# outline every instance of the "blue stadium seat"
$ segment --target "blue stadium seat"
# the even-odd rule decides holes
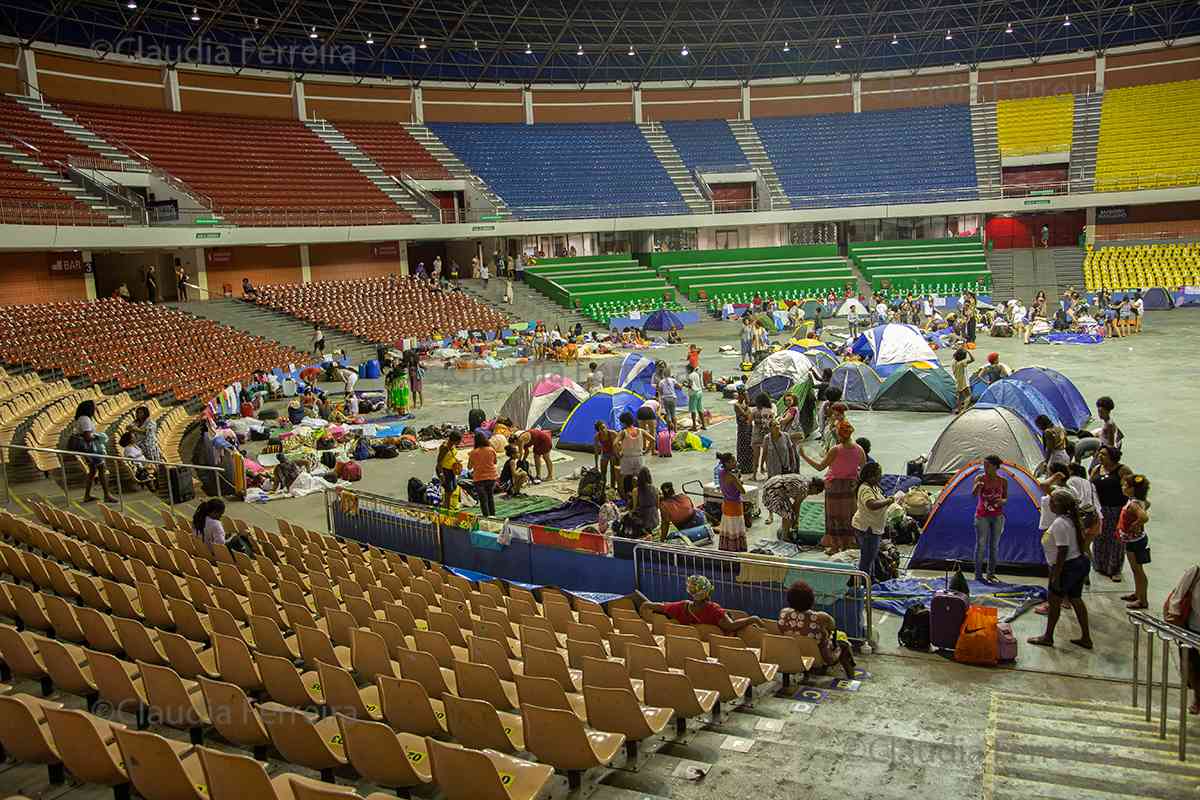
[[[685,203],[638,128],[632,124],[543,124],[530,126],[519,124],[444,123],[429,125],[433,132],[476,174],[504,199],[517,219],[549,219],[689,213]]]
[[[753,122],[793,207],[813,207],[974,199],[978,197],[969,107],[964,105],[786,118],[760,118]]]
[[[663,128],[678,152],[688,170],[711,168],[749,167],[746,157],[725,120],[700,120],[696,121],[674,121],[662,123]]]

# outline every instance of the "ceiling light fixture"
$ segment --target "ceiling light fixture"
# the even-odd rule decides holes
[[[474,40],[473,43],[473,49],[476,51],[480,50],[479,49],[479,44],[478,40]]]
[[[136,0],[127,0],[126,7],[131,10],[137,10],[137,4]]]
[[[835,41],[834,49],[838,49],[840,50],[842,46],[840,40],[840,38],[836,38]]]
[[[311,29],[308,38],[309,38],[314,40],[318,38],[317,30],[315,25]]]
[[[425,37],[421,36],[419,40],[419,44],[418,45],[419,49],[424,50],[428,48],[426,42]]]
[[[689,50],[685,43],[680,52],[680,56],[687,57],[689,54]]]
[[[374,43],[373,33],[368,33],[366,40],[366,45],[373,45]]]
[[[583,45],[578,45],[576,55],[579,56],[583,56],[584,54],[584,50],[582,46]]]
[[[947,29],[945,37],[944,37],[946,41],[949,41],[953,39],[953,37],[952,33],[950,29]]]
[[[790,52],[790,42],[786,41],[785,42],[782,49],[784,53]]]
[[[1007,25],[1005,32],[1007,34],[1013,34],[1013,27],[1011,22],[1010,21]]]
[[[635,56],[636,54],[635,50],[632,44],[631,44],[628,51],[627,55],[631,57]]]
[[[1066,27],[1070,27],[1072,23],[1071,22],[1069,14],[1067,14],[1064,18],[1063,26]]]
[[[200,18],[197,7],[193,7],[190,19],[193,22],[199,22]]]
[[[532,55],[533,50],[532,52],[531,46],[527,43],[526,42],[524,53],[527,55]]]
[[[898,35],[894,33],[890,44],[894,46],[899,44]]]
[[[253,21],[253,29],[258,30],[260,27],[260,22],[259,18],[254,18]]]

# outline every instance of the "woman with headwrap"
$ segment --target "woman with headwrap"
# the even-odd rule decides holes
[[[639,610],[643,618],[649,619],[650,615],[656,613],[665,615],[678,624],[691,625],[712,625],[720,628],[723,633],[732,634],[748,626],[761,624],[761,620],[756,616],[743,617],[735,621],[729,616],[728,612],[710,598],[715,590],[712,581],[704,575],[691,575],[686,580],[686,591],[690,599],[667,603],[643,602]]]
[[[865,451],[852,439],[854,427],[848,420],[842,419],[836,423],[835,430],[837,441],[821,461],[813,460],[801,447],[800,456],[814,469],[827,469],[825,480],[826,495],[825,502],[825,514],[826,532],[821,541],[827,555],[856,547],[856,539],[851,521],[857,509],[855,495],[860,467],[867,461]]]

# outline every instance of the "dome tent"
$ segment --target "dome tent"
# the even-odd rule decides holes
[[[953,418],[939,436],[927,457],[925,475],[927,480],[943,480],[971,462],[980,461],[986,456],[993,454],[1028,471],[1032,471],[1043,459],[1042,449],[1036,436],[1019,415],[1005,407],[982,407],[976,406]]]
[[[973,480],[984,471],[983,464],[974,461],[954,474],[935,502],[915,547],[909,565],[911,569],[946,569],[955,563],[973,563],[976,535],[973,522],[977,499],[972,492]],[[1001,465],[999,472],[1008,482],[1008,500],[1005,506],[1005,528],[998,545],[998,571],[1045,575],[1048,571],[1041,543],[1039,500],[1043,494],[1033,476],[1019,466],[1006,463]]]
[[[1063,425],[1062,421],[1057,410],[1041,392],[1030,384],[1009,378],[996,381],[988,386],[981,394],[976,404],[979,407],[1004,407],[1017,414],[1032,430],[1036,430],[1035,419],[1041,415],[1046,415],[1056,425]]]
[[[818,370],[831,369],[835,369],[839,363],[839,359],[828,347],[823,345],[806,347],[802,345],[792,344],[787,348],[806,356]]]
[[[814,368],[812,362],[804,355],[791,350],[782,350],[765,357],[747,377],[745,382],[746,390],[752,401],[760,393],[767,393],[773,400],[777,400],[797,383],[811,382]]]
[[[834,369],[829,385],[840,389],[842,393],[841,402],[845,403],[849,409],[868,410],[874,401],[882,384],[882,380],[868,364],[856,361],[847,361]]]
[[[919,329],[914,326],[895,323],[889,323],[876,326],[860,334],[851,344],[851,351],[868,363],[883,377],[898,369],[908,363],[920,361],[938,363],[937,357]]]
[[[587,399],[588,393],[577,382],[558,374],[546,374],[532,381],[525,382],[517,386],[501,406],[497,416],[510,418],[519,429],[540,428],[556,433],[560,431],[567,418],[577,405]]]
[[[1033,366],[1017,370],[1010,375],[1010,379],[1024,382],[1038,390],[1057,411],[1062,424],[1069,429],[1080,429],[1091,416],[1090,407],[1077,387],[1063,374],[1047,367]]]
[[[954,381],[945,369],[938,367],[923,369],[908,365],[898,365],[899,369],[893,372],[883,381],[871,406],[872,410],[909,411],[953,411],[956,404],[956,395]]]
[[[1145,310],[1169,310],[1175,307],[1175,303],[1173,297],[1167,290],[1159,287],[1154,287],[1146,290],[1143,294],[1143,299]]]
[[[667,331],[673,328],[681,330],[686,326],[683,320],[676,312],[665,309],[659,309],[649,314],[643,326],[643,330],[663,331]]]
[[[842,303],[837,309],[834,316],[839,317],[846,317],[853,311],[857,312],[863,318],[869,316],[869,312],[867,308],[861,301],[856,298],[849,298]]]
[[[606,386],[626,389],[648,399],[657,397],[656,372],[656,360],[634,353],[629,353],[620,362],[610,359],[603,362],[602,368]],[[681,388],[677,388],[676,393],[677,406],[686,407],[687,399]],[[678,375],[675,379],[680,380]]]
[[[563,424],[558,443],[558,447],[566,450],[591,451],[594,443],[596,421],[603,421],[612,429],[620,429],[619,417],[627,410],[636,416],[637,411],[645,401],[643,397],[633,392],[623,389],[611,387],[605,387],[598,390],[574,409]]]

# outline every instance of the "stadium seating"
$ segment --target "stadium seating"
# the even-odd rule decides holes
[[[388,174],[397,175],[403,172],[416,179],[450,179],[450,174],[435,158],[400,125],[391,123],[358,122],[340,121],[336,123],[337,129]]]
[[[559,219],[563,218],[681,214],[688,213],[685,203],[638,128],[632,124],[509,124],[443,123],[429,126],[448,147],[505,200],[517,219]]]
[[[838,256],[836,245],[812,245],[701,251],[690,251],[649,254],[648,259],[661,275],[688,295],[692,301],[707,299],[718,303],[756,294],[774,299],[794,299],[833,289],[839,291],[855,279],[844,258]]]
[[[413,279],[395,279],[386,277],[351,281],[330,281],[301,284],[266,285],[258,288],[258,304],[303,320],[345,332],[375,342],[394,344],[403,339],[448,336],[464,330],[494,331],[506,325],[505,315],[459,291],[439,291],[430,283]]]
[[[662,126],[688,170],[700,168],[723,168],[727,171],[732,168],[750,168],[744,153],[734,137],[728,123],[723,120],[699,120],[695,121],[663,121]]]
[[[753,122],[793,207],[817,207],[977,199],[977,185],[969,106],[951,106],[785,118],[759,118]]]
[[[1105,92],[1102,105],[1094,184],[1096,191],[1125,191],[1197,184],[1200,180],[1200,79],[1114,89]]]
[[[564,307],[584,309],[593,308],[611,315],[619,308],[629,308],[636,305],[657,308],[663,303],[674,299],[674,290],[665,281],[630,257],[619,256],[594,256],[539,259],[537,264],[525,268],[525,280],[533,288]]]
[[[965,289],[976,291],[986,290],[990,285],[990,274],[980,238],[976,236],[967,238],[887,241],[857,243],[849,245],[849,255],[875,289],[889,288],[902,291],[930,292],[942,294],[955,292]]]
[[[128,783],[144,798],[349,797],[330,786],[335,771],[399,791],[434,783],[447,798],[533,798],[558,767],[577,788],[583,770],[612,762],[622,745],[634,764],[638,741],[664,731],[680,705],[676,731],[686,732],[686,718],[719,711],[719,701],[753,703],[754,687],[774,680],[779,667],[759,659],[759,637],[728,637],[707,626],[678,626],[656,616],[653,628],[620,600],[608,607],[543,588],[540,599],[516,586],[465,580],[432,562],[348,543],[280,521],[278,535],[228,517],[225,523],[256,543],[254,558],[197,539],[186,519],[163,510],[164,527],[151,527],[104,506],[104,523],[33,500],[34,521],[0,510],[0,614],[17,625],[0,624],[0,663],[12,692],[0,700],[0,744],[15,760],[47,766],[50,784],[62,784],[67,769],[80,781],[118,788]],[[323,654],[317,671],[301,674],[293,664],[295,634],[314,640]],[[236,750],[262,758],[270,745],[284,758],[283,771],[269,779],[261,766]],[[130,724],[113,726],[89,714],[100,701]],[[369,642],[375,642],[373,681],[360,668]],[[209,750],[204,741],[215,730],[235,750]],[[571,651],[582,647],[597,655],[581,657],[582,671],[567,666]],[[541,764],[487,750],[529,751]],[[295,766],[319,772],[323,782],[295,777]],[[167,735],[144,731],[151,719],[176,731]],[[300,624],[293,615],[312,621],[314,609],[324,618],[319,627]],[[263,696],[261,707],[249,702],[248,691]],[[296,780],[312,791],[341,794],[303,794]],[[345,654],[354,670],[336,666]],[[644,706],[648,694],[665,705]],[[812,660],[791,667],[808,672]],[[293,795],[278,790],[290,780]]]
[[[1085,285],[1090,292],[1098,289],[1117,290],[1159,287],[1174,290],[1182,286],[1200,285],[1200,242],[1183,243],[1141,244],[1126,246],[1105,246],[1094,249],[1089,244],[1084,262]]]
[[[62,111],[115,146],[135,149],[156,165],[212,199],[215,211],[228,221],[242,225],[301,225],[400,224],[414,221],[365,177],[299,121],[226,115],[173,112],[61,101],[54,102]]]
[[[78,224],[87,225],[108,224],[112,222],[35,175],[0,156],[0,224]],[[0,141],[10,138],[0,134]]]
[[[1045,97],[1011,100],[1001,100],[997,102],[997,135],[1001,157],[1022,156],[1056,152],[1063,152],[1065,162],[1073,140],[1074,108],[1074,95],[1063,94]]]
[[[249,380],[252,371],[301,362],[303,355],[278,344],[208,320],[199,319],[167,307],[143,303],[133,304],[117,299],[0,307],[0,362],[30,366],[38,370],[59,370],[67,375],[84,376],[97,383],[115,381],[123,390],[141,386],[151,395],[171,392],[176,400],[211,399],[233,382]]]

